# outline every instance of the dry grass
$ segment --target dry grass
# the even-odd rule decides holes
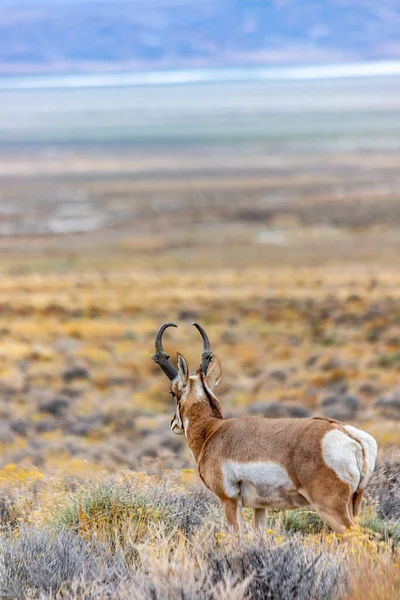
[[[245,511],[246,533],[241,543],[227,531],[219,506],[197,482],[195,477],[185,472],[170,472],[169,477],[127,472],[112,476],[103,474],[82,479],[72,478],[64,479],[52,478],[37,472],[23,472],[16,467],[5,470],[1,503],[0,560],[1,597],[11,600],[42,598],[114,598],[118,599],[185,598],[223,599],[228,598],[284,598],[290,600],[344,600],[359,598],[395,600],[398,579],[400,528],[396,537],[387,535],[396,526],[394,521],[378,519],[374,504],[365,504],[359,526],[343,536],[335,536],[319,523],[310,511],[271,512],[263,537],[255,537],[252,531],[248,511]],[[385,475],[381,473],[379,482],[385,483]]]

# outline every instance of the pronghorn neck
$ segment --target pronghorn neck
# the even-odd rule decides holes
[[[212,411],[201,403],[197,403],[183,418],[183,424],[185,431],[185,435],[187,439],[188,445],[197,463],[204,445],[204,444],[209,437],[220,425],[223,420],[222,416],[219,417],[213,416]]]
[[[193,391],[194,393],[184,404],[181,411],[181,417],[189,447],[196,461],[197,462],[205,442],[214,431],[219,428],[223,418],[220,402],[208,388],[203,381],[198,381]],[[201,394],[198,392],[201,383]]]

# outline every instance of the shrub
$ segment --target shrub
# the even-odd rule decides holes
[[[23,528],[13,535],[0,537],[0,598],[17,598],[21,600],[27,596],[35,598],[42,592],[56,592],[63,583],[85,574],[90,577],[94,575],[95,565],[89,554],[86,542],[67,531],[56,531]]]
[[[339,590],[344,588],[344,574],[339,562],[327,553],[322,551],[316,555],[310,548],[305,548],[298,538],[282,544],[275,541],[265,542],[260,540],[246,547],[240,548],[217,557],[209,557],[210,580],[213,585],[224,580],[236,585],[248,579],[248,584],[246,588],[244,598],[262,600],[266,598],[280,600],[328,600],[338,597]]]
[[[382,519],[388,519],[400,521],[400,455],[396,455],[378,461],[375,471],[371,479],[368,489],[368,496],[372,499],[376,506],[377,515]]]
[[[5,495],[4,490],[0,496],[0,528],[2,529],[17,526],[18,522],[22,515],[20,511],[16,506],[14,500],[10,495]]]
[[[301,509],[282,511],[271,511],[269,515],[269,522],[272,527],[278,526],[288,533],[300,533],[304,534],[319,533],[324,529],[325,525],[321,518],[318,515],[315,510],[308,508],[303,508]]]
[[[365,529],[373,533],[378,541],[391,542],[394,548],[400,547],[400,522],[388,521],[384,521],[372,510],[365,511],[360,520],[360,525]]]
[[[128,537],[133,541],[145,540],[155,528],[160,528],[168,535],[178,531],[188,535],[201,525],[210,510],[210,495],[203,487],[194,488],[191,492],[171,491],[167,479],[163,480],[159,483],[149,482],[145,485],[130,478],[120,481],[110,478],[93,486],[88,490],[80,490],[72,501],[56,519],[59,525],[70,527],[81,535],[88,537],[94,536],[107,542],[119,540],[123,545]]]

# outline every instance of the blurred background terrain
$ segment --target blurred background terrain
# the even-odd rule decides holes
[[[179,349],[195,370],[200,360],[201,340],[190,324],[195,319],[205,326],[225,371],[219,392],[227,415],[262,414],[275,417],[325,415],[364,425],[388,451],[400,445],[400,278],[398,267],[400,248],[400,82],[399,53],[400,13],[396,2],[344,2],[189,2],[182,1],[134,2],[0,1],[0,419],[0,465],[32,465],[47,472],[131,468],[138,469],[151,462],[163,469],[194,466],[182,440],[168,431],[173,409],[166,379],[150,359],[156,330],[163,321],[176,321],[181,327],[165,334],[165,346],[172,355]]]

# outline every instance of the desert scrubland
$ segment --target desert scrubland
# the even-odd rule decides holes
[[[110,148],[107,152],[65,148],[51,154],[26,149],[4,153],[0,169],[0,257],[0,485],[0,596],[6,598],[186,598],[243,598],[381,600],[398,598],[400,586],[400,299],[400,187],[398,154],[390,151],[293,152],[282,155],[247,147],[139,150]],[[253,537],[249,520],[245,541],[239,542],[227,531],[219,506],[202,486],[184,440],[168,430],[173,411],[167,380],[150,358],[158,325],[169,320],[180,326],[165,333],[164,346],[173,357],[179,349],[193,370],[200,364],[201,340],[191,324],[195,319],[205,327],[224,370],[218,393],[227,416],[263,413],[266,417],[323,415],[346,421],[374,434],[381,452],[356,529],[341,537],[333,535],[311,510],[270,511],[264,539]]]

